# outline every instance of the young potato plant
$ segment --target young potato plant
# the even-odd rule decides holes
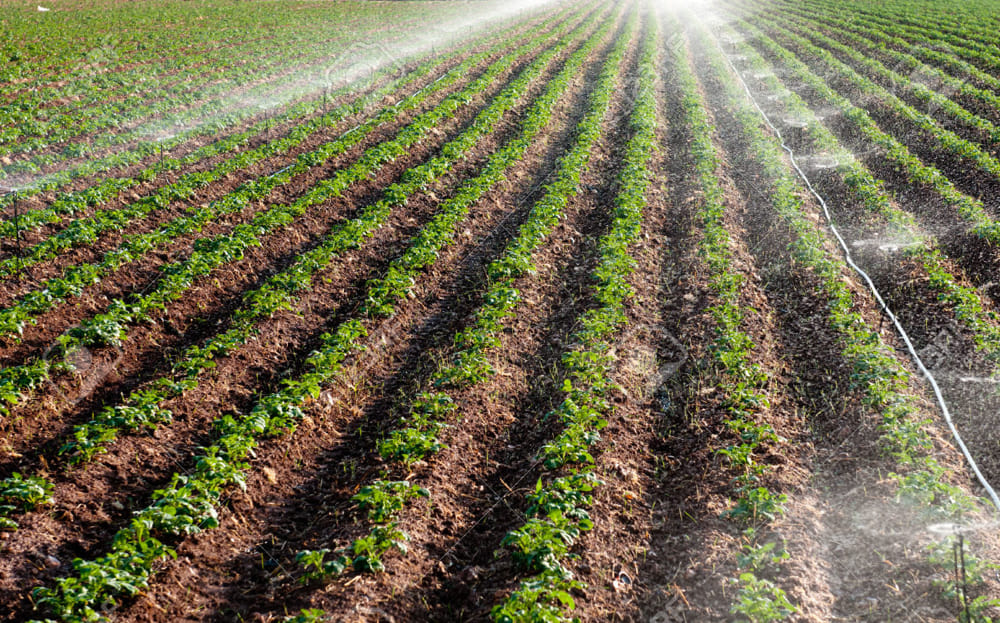
[[[289,226],[311,207],[340,195],[354,183],[369,178],[385,164],[403,155],[441,121],[450,117],[467,104],[471,95],[482,90],[498,75],[509,69],[516,59],[538,43],[533,41],[501,58],[479,77],[459,92],[448,96],[435,108],[419,116],[394,138],[368,149],[356,163],[323,180],[292,203],[276,205],[257,215],[248,223],[237,225],[230,233],[196,241],[193,253],[187,259],[162,267],[163,277],[151,292],[129,300],[119,299],[112,302],[107,311],[90,318],[60,338],[59,348],[48,358],[0,370],[0,388],[11,387],[9,404],[16,404],[27,391],[39,385],[64,355],[75,347],[121,343],[126,338],[128,325],[141,321],[183,295],[195,282],[221,266],[241,260],[248,248],[261,245],[262,238]],[[39,313],[72,294],[78,294],[85,285],[99,281],[102,275],[134,258],[120,247],[99,264],[72,267],[66,271],[69,277],[59,278],[63,296],[53,296],[49,288],[24,296],[19,304],[0,311],[0,327],[10,326],[19,332],[31,313]],[[219,208],[196,208],[197,214],[185,220],[182,230],[166,236],[164,227],[153,233],[153,239],[169,240],[192,229],[198,229],[221,211],[227,213],[239,210],[253,198],[261,198],[280,182],[285,183],[308,167],[300,156],[296,166],[249,185],[254,191],[236,192],[217,202]],[[365,131],[350,134],[313,152],[325,160],[357,143]],[[135,251],[147,252],[157,245],[145,236],[138,236],[124,246]],[[461,66],[448,74],[455,81],[461,77]],[[442,167],[450,160],[442,156],[433,166]],[[443,80],[434,85],[441,89],[448,82]],[[370,130],[379,123],[372,119]],[[388,114],[398,114],[398,107]]]
[[[457,226],[467,217],[469,209],[484,193],[502,180],[506,171],[521,159],[534,139],[548,124],[560,97],[568,87],[574,74],[609,31],[612,22],[605,20],[604,24],[595,32],[568,58],[559,74],[548,83],[544,93],[535,100],[522,121],[520,134],[491,156],[479,175],[465,184],[453,198],[443,203],[436,218],[448,228],[436,227],[433,222],[415,239],[415,244],[396,262],[399,268],[408,266],[411,272],[421,268],[424,262],[437,255],[437,249],[450,242]],[[455,412],[456,406],[448,394],[440,392],[423,392],[412,405],[409,416],[401,421],[405,426],[379,442],[378,451],[385,461],[398,461],[408,466],[443,448],[437,436],[444,425],[443,420]],[[394,508],[392,513],[380,514],[381,525],[375,525],[369,535],[356,540],[347,548],[336,552],[333,561],[325,561],[325,553],[317,558],[317,551],[307,550],[299,553],[297,560],[307,564],[304,581],[328,580],[350,569],[359,570],[354,552],[363,546],[366,552],[365,564],[370,572],[383,570],[381,555],[396,545],[394,540],[371,537],[384,531],[384,524],[393,525],[395,516],[413,496],[404,493],[383,504]],[[378,480],[372,486],[382,492],[394,486],[386,480]],[[383,304],[390,300],[384,288],[371,288],[370,293],[381,292]],[[368,313],[380,311],[379,306],[367,306]],[[434,254],[419,250],[431,244]],[[394,296],[401,299],[406,292],[400,292]],[[433,377],[439,378],[443,372],[439,370]],[[427,238],[422,237],[424,232],[432,232]]]
[[[918,243],[906,249],[906,253],[921,262],[928,273],[931,287],[937,290],[942,300],[952,307],[956,318],[970,330],[980,351],[994,362],[1000,363],[1000,319],[995,312],[988,311],[979,293],[973,288],[963,285],[944,268],[943,258],[934,238],[926,233],[917,231],[918,227],[912,216],[893,207],[881,183],[840,148],[833,136],[819,123],[810,123],[807,130],[818,146],[840,155],[837,160],[842,163],[838,169],[848,187],[871,211],[884,215],[892,226],[912,237]],[[886,156],[915,185],[925,187],[938,196],[944,205],[954,208],[959,215],[966,220],[974,233],[993,244],[1000,242],[1000,226],[987,214],[981,201],[960,193],[941,171],[922,162],[895,138],[879,129],[869,115],[835,92],[795,57],[755,29],[755,42],[774,54],[801,79],[844,114],[867,139],[885,149]],[[796,111],[805,114],[807,109],[800,100],[793,104]]]
[[[306,359],[304,374],[283,381],[281,389],[262,398],[247,415],[236,417],[226,414],[217,421],[218,438],[196,458],[194,472],[188,475],[176,474],[167,486],[153,493],[153,503],[135,516],[129,526],[119,531],[112,541],[111,551],[93,561],[78,561],[75,565],[79,575],[59,579],[54,588],[39,587],[34,593],[35,601],[63,618],[91,616],[98,606],[114,603],[119,595],[131,595],[147,586],[155,560],[175,554],[172,549],[162,544],[157,537],[190,535],[218,526],[217,507],[223,491],[233,485],[245,487],[245,473],[249,468],[248,460],[261,438],[292,432],[304,414],[303,406],[317,397],[319,388],[339,375],[348,356],[362,349],[361,339],[367,335],[365,322],[351,318],[321,337],[321,346]],[[351,545],[351,565],[362,571],[376,571],[382,569],[380,556],[390,547],[405,548],[406,536],[390,521]],[[406,293],[384,291],[381,295],[369,297],[373,303],[364,310],[370,321],[387,318],[395,313],[393,302],[406,299]],[[502,64],[533,49],[530,43],[497,62]],[[487,72],[474,83],[480,91],[493,77]],[[473,193],[464,197],[470,203],[486,189],[472,187]],[[323,569],[322,555],[304,558]],[[99,576],[84,571],[97,567],[103,571]],[[421,117],[436,123],[440,118]],[[457,106],[456,98],[444,100]],[[121,578],[109,583],[104,577]]]
[[[609,353],[617,333],[626,322],[625,305],[634,293],[627,280],[635,265],[630,253],[641,232],[647,192],[652,176],[649,164],[655,150],[656,106],[654,86],[660,39],[657,20],[648,20],[639,48],[638,96],[633,103],[630,119],[631,136],[626,146],[623,166],[618,177],[609,231],[599,239],[597,247],[598,261],[592,273],[594,298],[598,305],[584,313],[579,320],[580,328],[571,338],[576,347],[563,354],[562,363],[566,371],[563,387],[564,399],[551,415],[565,426],[558,436],[542,448],[538,456],[546,472],[564,471],[564,475],[539,480],[534,494],[530,496],[526,522],[508,533],[500,544],[512,550],[513,561],[528,574],[511,594],[491,610],[491,617],[499,623],[522,621],[569,621],[575,604],[569,591],[582,587],[565,564],[577,539],[594,525],[586,509],[591,503],[590,492],[602,482],[594,475],[595,461],[590,448],[600,440],[599,431],[607,425],[606,416],[612,409],[605,396],[616,387],[611,377],[614,360]],[[587,115],[580,124],[579,133],[589,137],[587,150],[596,141],[614,89],[626,43],[631,40],[635,24],[634,18],[607,60],[598,79]],[[585,151],[579,157],[586,163]]]

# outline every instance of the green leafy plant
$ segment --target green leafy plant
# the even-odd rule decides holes
[[[761,579],[751,572],[741,573],[738,579],[733,581],[739,586],[736,601],[730,609],[731,613],[744,616],[751,623],[771,623],[784,620],[798,610],[789,602],[784,591],[767,580]]]

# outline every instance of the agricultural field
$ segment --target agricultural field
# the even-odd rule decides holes
[[[1000,403],[1000,31],[995,3],[984,0],[769,0],[540,2],[60,0],[30,5],[19,0],[0,9],[0,622],[639,621],[658,623],[714,621],[988,621],[1000,618],[999,525]]]

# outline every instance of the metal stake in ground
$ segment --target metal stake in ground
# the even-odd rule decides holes
[[[23,267],[19,218],[20,208],[19,202],[18,189],[14,188],[8,188],[7,193],[11,199],[11,203],[13,210],[13,218],[15,238],[15,254],[18,259],[17,279],[20,280]]]
[[[961,600],[965,615],[965,622],[972,623],[972,620],[968,600],[966,567],[964,557],[964,536],[959,532],[957,544],[958,559],[960,563],[961,576],[960,591]]]

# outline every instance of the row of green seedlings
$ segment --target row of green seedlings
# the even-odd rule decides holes
[[[519,58],[535,49],[540,42],[532,41],[504,56],[460,92],[451,94],[435,108],[420,115],[393,138],[370,148],[352,165],[321,181],[292,203],[275,205],[254,217],[250,222],[238,225],[229,233],[197,241],[189,258],[162,267],[163,276],[152,291],[128,300],[121,298],[112,301],[106,311],[84,321],[60,336],[48,355],[0,370],[0,400],[6,403],[5,409],[20,403],[29,393],[50,378],[50,374],[67,370],[67,355],[83,346],[119,345],[126,338],[128,325],[147,319],[150,313],[181,297],[199,278],[224,265],[242,260],[246,249],[260,245],[263,237],[289,227],[311,207],[339,196],[355,183],[371,177],[386,164],[404,155],[440,123],[467,105],[476,94],[489,87],[499,75],[509,70]],[[39,313],[72,296],[78,296],[86,286],[100,281],[111,267],[119,267],[143,253],[182,234],[198,230],[213,218],[240,209],[254,198],[261,198],[281,181],[287,183],[293,176],[321,163],[328,153],[340,151],[359,140],[354,132],[308,154],[300,155],[290,169],[245,185],[239,190],[207,207],[196,208],[194,213],[149,234],[139,236],[107,254],[103,262],[68,268],[63,277],[50,280],[48,286],[23,297],[18,304],[0,311],[0,324],[9,334]],[[439,88],[461,78],[461,64],[433,87]],[[412,106],[429,93],[429,89],[405,102]],[[395,110],[385,112],[395,116]]]
[[[218,164],[212,170],[187,173],[174,182],[137,201],[119,208],[99,211],[92,216],[71,221],[63,230],[0,262],[0,279],[20,274],[26,268],[57,257],[69,249],[92,244],[102,234],[109,231],[121,231],[134,222],[168,206],[171,202],[189,199],[200,189],[274,156],[285,154],[326,128],[334,126],[345,118],[362,112],[371,104],[428,74],[460,51],[423,63],[404,78],[390,82],[377,90],[352,102],[343,104],[315,119],[314,124],[294,126],[285,136],[240,153]],[[44,208],[31,211],[0,223],[0,235],[16,236],[19,232],[42,224],[59,222],[63,215],[70,215],[107,200],[108,195],[119,195],[131,186],[155,176],[157,166],[153,166],[130,178],[114,178],[81,193],[66,193]],[[233,151],[255,135],[265,131],[269,123],[265,121],[246,132],[206,146],[181,159],[169,159],[165,166],[180,169],[208,156]],[[275,121],[294,121],[319,110],[322,104],[312,101],[299,104]],[[382,122],[392,120],[400,110],[390,107]]]
[[[533,257],[565,212],[565,206],[576,193],[580,178],[587,165],[590,149],[600,132],[600,123],[607,109],[614,77],[625,51],[637,14],[633,18],[625,31],[621,33],[604,63],[604,71],[589,100],[587,113],[578,125],[571,150],[558,161],[556,179],[546,187],[546,193],[535,205],[502,256],[488,265],[486,271],[491,284],[482,297],[483,304],[475,311],[473,323],[454,337],[455,353],[451,363],[442,366],[431,375],[428,391],[421,392],[401,421],[402,426],[377,443],[379,456],[390,466],[396,464],[406,473],[417,463],[434,455],[445,447],[440,435],[450,420],[457,419],[458,406],[447,390],[471,387],[491,377],[494,372],[485,359],[488,351],[499,346],[499,334],[503,329],[503,322],[514,315],[521,296],[515,286],[516,280],[534,269]],[[348,546],[335,552],[325,549],[300,551],[295,558],[303,572],[300,580],[307,582],[332,579],[348,571],[375,572],[384,571],[383,555],[394,547],[405,553],[408,537],[399,527],[398,516],[410,499],[429,496],[430,492],[410,482],[390,479],[391,467],[386,467],[383,475],[352,498],[357,507],[374,525],[367,535],[356,539]],[[582,51],[552,83],[548,92],[536,105],[525,133],[509,145],[497,163],[495,175],[499,176],[510,163],[521,159],[535,137],[549,122],[555,105],[589,55],[591,50]],[[292,619],[318,620],[323,611],[312,609]]]
[[[981,25],[978,20],[966,18],[970,15],[954,16],[945,12],[932,12],[924,10],[912,10],[904,2],[891,7],[885,6],[891,13],[880,11],[876,14],[880,17],[893,17],[900,26],[910,25],[932,30],[937,33],[957,35],[961,39],[967,39],[984,43],[994,43],[998,37],[995,29],[991,30],[989,25]],[[865,10],[855,10],[854,15],[860,20],[868,16]],[[977,9],[989,7],[980,5]]]
[[[985,305],[976,289],[962,284],[947,269],[934,240],[919,229],[912,216],[893,207],[880,182],[873,179],[863,166],[836,146],[835,140],[820,124],[809,124],[807,130],[824,150],[837,155],[838,166],[849,188],[873,211],[884,215],[893,226],[912,236],[915,244],[904,251],[922,263],[930,278],[929,285],[937,291],[940,299],[952,308],[956,317],[970,332],[979,351],[995,363],[1000,364],[1000,317]],[[867,113],[833,90],[790,52],[782,48],[760,32],[743,24],[744,28],[753,36],[753,42],[780,60],[785,67],[854,125],[873,144],[883,149],[886,158],[912,183],[937,195],[944,205],[952,208],[970,224],[970,231],[992,244],[1000,244],[1000,224],[988,216],[982,202],[959,192],[943,173],[932,166],[926,165],[893,137],[880,129]],[[796,111],[811,115],[799,98]]]
[[[953,154],[957,159],[968,162],[984,174],[994,179],[1000,179],[1000,160],[974,143],[960,137],[953,132],[944,128],[928,114],[921,112],[910,106],[885,88],[866,78],[832,55],[829,51],[814,45],[806,39],[778,25],[775,21],[750,17],[750,21],[766,26],[773,33],[779,34],[782,39],[792,42],[799,52],[815,63],[821,63],[834,72],[835,75],[848,81],[856,88],[861,95],[872,97],[882,106],[920,130],[943,151]]]
[[[372,280],[358,317],[346,320],[320,338],[320,347],[307,358],[298,377],[283,380],[281,389],[262,398],[247,414],[222,415],[216,422],[217,440],[194,459],[195,469],[190,475],[176,474],[168,486],[153,493],[153,502],[113,537],[110,552],[90,562],[78,558],[73,564],[78,575],[59,579],[55,588],[37,588],[33,594],[34,602],[65,621],[103,621],[102,608],[114,604],[120,595],[132,596],[147,588],[156,562],[176,553],[160,539],[167,537],[178,538],[219,526],[218,506],[225,491],[234,485],[245,487],[245,474],[250,468],[248,461],[261,439],[292,433],[304,415],[303,409],[320,395],[322,387],[339,377],[348,356],[361,351],[370,327],[395,315],[398,302],[405,301],[415,286],[418,272],[434,263],[443,240],[451,239],[463,213],[503,177],[502,172],[513,163],[496,161],[486,172],[490,177],[477,177],[466,183],[431,222],[383,278]]]
[[[174,37],[172,41],[164,41],[160,44],[179,46],[172,49],[159,48],[151,45],[133,46],[120,42],[116,46],[122,53],[113,58],[105,58],[100,72],[86,72],[74,71],[74,66],[80,61],[79,41],[85,46],[98,47],[104,40],[90,28],[76,31],[79,36],[74,46],[64,46],[59,52],[49,49],[44,52],[35,50],[35,57],[30,57],[13,44],[0,51],[7,60],[0,75],[0,94],[6,102],[15,99],[22,91],[41,92],[50,97],[60,97],[68,92],[53,89],[59,81],[76,82],[88,90],[117,87],[125,81],[134,81],[144,76],[157,77],[173,73],[192,63],[199,62],[207,55],[219,49],[232,47],[232,42],[219,39],[197,42],[205,44],[200,46],[191,40]],[[259,41],[264,37],[256,36],[244,40],[248,45]],[[18,70],[31,68],[32,74]],[[151,73],[149,66],[158,61]],[[124,70],[125,64],[134,69]]]
[[[913,108],[887,89],[866,78],[838,59],[827,50],[814,45],[806,39],[777,24],[774,19],[750,18],[754,22],[760,24],[769,24],[771,31],[779,34],[784,39],[792,42],[804,54],[815,62],[820,62],[833,71],[835,75],[848,81],[857,88],[860,94],[874,98],[879,104],[899,117],[906,120],[924,133],[941,149],[973,165],[984,174],[994,179],[1000,179],[1000,160],[976,144],[963,138],[943,127],[929,115]]]
[[[834,51],[853,62],[855,66],[864,68],[869,75],[888,88],[893,88],[897,95],[904,93],[933,109],[936,113],[951,119],[943,123],[956,123],[968,129],[986,149],[1000,141],[1000,128],[988,120],[971,112],[948,97],[910,77],[887,67],[877,60],[866,55],[854,47],[846,45],[834,38],[818,31],[816,25],[783,12],[775,21],[789,28],[798,27],[793,32],[807,37],[829,50]],[[963,88],[992,107],[1000,102],[1000,97],[993,93],[979,89],[961,80],[949,77],[944,81],[945,86],[957,89]],[[852,41],[854,45],[864,48],[864,42]]]
[[[564,37],[561,44],[547,51],[529,66],[484,109],[460,135],[442,147],[439,155],[403,173],[399,181],[385,189],[383,199],[363,209],[359,215],[349,221],[335,225],[316,247],[298,256],[291,266],[267,279],[263,286],[244,295],[244,304],[232,316],[227,330],[214,336],[202,344],[189,347],[173,365],[171,376],[159,378],[133,391],[117,405],[107,406],[91,420],[73,427],[73,438],[62,446],[60,453],[69,455],[71,464],[79,465],[90,461],[116,439],[120,432],[154,428],[171,420],[172,414],[163,406],[166,401],[176,399],[198,386],[202,375],[215,367],[216,358],[232,355],[256,335],[260,324],[281,310],[293,310],[299,294],[307,291],[316,274],[328,267],[333,260],[345,252],[357,248],[387,221],[394,208],[404,204],[408,197],[425,189],[449,171],[457,161],[464,158],[519,100],[548,64],[572,38]],[[31,510],[44,503],[51,503],[51,485],[41,476],[26,479],[18,473],[0,482],[0,498],[8,497],[11,501],[0,507],[0,528],[17,529],[17,524],[9,517],[19,510]],[[33,488],[31,497],[21,492],[29,485]]]
[[[919,20],[912,21],[908,24],[904,21],[896,20],[879,15],[856,11],[854,15],[863,16],[869,22],[910,39],[914,39],[924,43],[928,43],[938,49],[967,60],[993,74],[1000,69],[1000,58],[994,46],[980,43],[965,35],[943,32],[937,29],[929,28]]]
[[[781,9],[833,30],[852,43],[888,57],[896,67],[924,78],[931,77],[931,82],[946,86],[955,93],[969,98],[1000,112],[1000,97],[995,93],[1000,92],[1000,80],[990,74],[967,62],[927,45],[927,40],[920,45],[916,45],[885,30],[866,25],[862,22],[842,19],[840,14],[825,13],[821,15],[817,10],[809,11],[796,6],[784,4]],[[975,84],[981,84],[989,88],[980,88]],[[939,67],[946,67],[950,73],[944,71]]]
[[[151,182],[164,171],[180,171],[215,156],[235,152],[255,138],[262,136],[269,142],[271,126],[300,123],[318,112],[323,114],[313,122],[322,127],[349,116],[363,112],[369,105],[412,84],[475,47],[480,42],[471,42],[425,60],[403,76],[394,79],[371,93],[359,96],[353,101],[330,110],[326,102],[351,93],[354,89],[349,86],[297,103],[286,110],[254,125],[247,130],[207,144],[180,158],[166,157],[128,177],[110,177],[82,191],[60,193],[44,207],[23,212],[17,218],[0,221],[0,237],[14,238],[21,232],[34,229],[42,225],[60,223],[65,216],[71,216],[120,196],[126,191],[144,182]],[[171,200],[190,197],[194,190],[218,179],[220,171],[232,172],[238,169],[226,163],[221,163],[209,172],[185,175],[174,183],[157,190],[153,196],[143,198],[139,203],[154,202],[160,206]],[[113,228],[137,218],[127,213],[121,217],[97,215],[94,223],[80,226],[96,235],[104,231],[104,220],[111,220]],[[567,9],[541,22],[520,36],[543,30],[566,17]],[[27,249],[21,254],[24,267],[30,261],[37,263],[41,250]],[[56,249],[76,244],[77,236],[64,234],[70,240],[57,244]],[[2,274],[9,274],[14,268],[11,258],[2,263]],[[20,191],[19,199],[42,191],[33,189]],[[503,39],[509,41],[514,33],[505,31]],[[390,70],[379,70],[380,77],[388,74]],[[261,158],[249,157],[251,162],[257,162]],[[5,197],[8,203],[16,197]]]
[[[891,161],[914,182],[931,189],[942,198],[945,204],[955,209],[959,215],[969,223],[969,231],[992,244],[1000,243],[1000,225],[988,215],[981,200],[969,196],[960,192],[950,180],[936,168],[924,164],[904,145],[892,136],[882,131],[867,112],[851,104],[850,100],[838,94],[799,60],[796,55],[747,22],[742,22],[741,27],[754,35],[754,41],[791,67],[804,82],[821,97],[835,106],[844,113],[846,119],[852,122],[872,144],[885,150],[885,157]]]
[[[317,112],[324,113],[315,123],[320,126],[327,126],[348,116],[362,112],[369,105],[425,76],[463,52],[462,48],[440,58],[425,62],[403,77],[392,81],[372,93],[362,96],[354,102],[342,105],[333,110],[325,110],[322,100],[303,101],[266,121],[259,122],[247,130],[207,144],[180,158],[166,157],[129,177],[115,177],[103,179],[97,184],[81,191],[60,193],[42,208],[29,210],[18,215],[17,221],[8,218],[0,223],[0,237],[14,238],[20,232],[31,230],[42,225],[60,223],[64,218],[109,201],[140,184],[153,181],[158,174],[167,171],[179,171],[212,157],[237,151],[255,138],[266,134],[271,125],[301,122]],[[221,171],[232,172],[243,166],[261,160],[260,156],[248,155],[246,164],[229,165],[227,160],[207,172],[183,176],[174,183],[157,190],[155,194],[141,199],[140,204],[151,202],[162,207],[175,198],[185,199],[191,196],[194,190],[218,179]],[[96,215],[92,224],[74,226],[94,231],[94,236],[104,231],[102,219],[125,224],[136,218],[129,213],[116,219],[113,212],[106,217]],[[34,258],[43,252],[27,248],[23,254],[25,262],[42,260]],[[329,95],[334,98],[349,94],[352,89],[345,87]],[[55,248],[64,248],[75,243],[76,236],[65,234],[70,239]],[[5,264],[3,273],[10,273],[10,267]],[[267,150],[266,143],[257,150]]]
[[[50,156],[32,159],[34,164],[41,162],[51,165],[61,159],[79,157],[103,148],[125,144],[148,133],[141,125],[142,120],[156,118],[158,124],[182,125],[238,106],[246,100],[246,94],[237,91],[252,85],[262,86],[273,91],[275,82],[284,80],[287,76],[313,72],[326,66],[332,51],[347,45],[345,36],[339,36],[323,41],[313,41],[304,47],[308,52],[302,53],[303,46],[286,46],[280,42],[274,42],[272,51],[262,50],[259,62],[254,49],[254,57],[234,67],[229,57],[222,55],[223,64],[217,65],[222,75],[216,76],[201,66],[189,70],[193,79],[190,84],[182,82],[158,91],[145,90],[129,104],[100,97],[97,107],[59,114],[50,120],[42,120],[42,112],[33,106],[27,111],[28,118],[9,126],[0,121],[0,156],[37,152],[77,137],[92,137],[87,140],[70,143],[59,152]],[[125,131],[100,134],[102,130],[122,128],[130,123],[133,127]]]
[[[601,485],[591,448],[600,441],[599,431],[606,426],[612,407],[607,397],[618,386],[613,379],[614,359],[612,352],[617,334],[628,321],[626,305],[635,292],[628,280],[636,264],[629,251],[641,234],[647,192],[653,175],[648,167],[656,148],[656,112],[655,81],[658,51],[658,22],[650,18],[640,53],[637,95],[630,120],[631,132],[618,179],[610,230],[597,243],[598,260],[593,272],[593,296],[598,305],[584,313],[580,319],[581,328],[570,338],[575,346],[561,357],[565,372],[563,401],[550,415],[565,427],[554,440],[544,446],[537,457],[550,477],[538,479],[534,492],[528,496],[527,522],[507,533],[500,545],[511,548],[515,562],[530,576],[521,579],[512,593],[492,609],[491,616],[498,623],[513,623],[523,621],[574,621],[572,591],[584,588],[567,567],[572,547],[581,534],[594,526],[587,509],[592,503],[592,490]]]
[[[206,206],[192,206],[181,216],[160,226],[155,230],[135,237],[106,253],[101,262],[67,267],[61,276],[50,279],[41,287],[25,295],[15,304],[0,311],[0,336],[20,335],[28,322],[32,322],[36,316],[82,291],[84,287],[94,284],[113,271],[182,235],[198,231],[206,224],[224,215],[236,213],[249,205],[251,201],[264,198],[274,189],[287,184],[296,176],[337,156],[361,142],[379,126],[393,121],[406,111],[415,109],[433,94],[459,81],[465,73],[505,46],[507,42],[501,41],[492,49],[467,58],[440,78],[423,89],[380,111],[361,124],[334,140],[321,145],[311,152],[298,155],[292,165],[272,174],[245,183],[230,193]],[[276,142],[270,149],[278,150],[285,145],[289,150],[306,139],[304,135],[296,133]],[[552,32],[528,37],[532,44],[554,36]]]
[[[789,249],[796,263],[815,277],[826,299],[828,324],[839,336],[842,356],[852,365],[851,386],[862,393],[864,404],[879,415],[883,449],[895,459],[901,473],[889,474],[899,485],[899,496],[924,507],[930,516],[955,520],[978,508],[978,500],[947,481],[947,470],[932,456],[933,442],[924,427],[926,420],[921,416],[918,398],[909,390],[913,379],[893,350],[856,310],[856,301],[844,278],[845,264],[842,258],[826,250],[825,237],[803,204],[804,188],[785,162],[779,140],[763,126],[760,115],[730,72],[717,49],[708,44],[710,66],[726,88],[728,105],[739,121],[754,162],[769,185],[766,191],[772,206],[791,234]],[[979,621],[986,610],[1000,603],[987,597],[980,597],[962,606]]]
[[[195,127],[178,131],[173,137],[160,140],[141,140],[136,144],[99,158],[89,158],[83,162],[44,175],[31,181],[30,189],[21,190],[22,194],[32,194],[61,189],[77,179],[100,174],[116,168],[125,168],[184,144],[188,141],[202,136],[215,137],[259,113],[251,107],[233,106],[215,112],[208,121],[198,123]],[[0,179],[13,175],[38,173],[54,156],[46,153],[27,161],[19,161],[9,166],[0,167]],[[273,90],[273,85],[264,84],[245,94],[247,100],[266,100],[268,91]],[[519,25],[505,32],[485,37],[489,40],[503,39],[520,29]],[[0,197],[0,208],[10,205],[11,197]],[[391,67],[377,71],[376,77],[391,73]],[[479,43],[478,39],[461,47],[473,47]]]
[[[761,543],[758,534],[760,528],[785,513],[787,495],[768,488],[765,480],[771,466],[756,459],[756,453],[767,444],[777,444],[782,441],[771,425],[762,420],[770,405],[768,394],[771,376],[755,359],[753,338],[743,329],[745,312],[740,300],[746,276],[732,270],[734,241],[726,227],[727,206],[720,176],[722,166],[713,137],[717,132],[708,113],[707,104],[691,66],[690,52],[684,46],[674,63],[676,80],[681,90],[685,124],[692,130],[691,149],[696,174],[702,197],[698,212],[703,234],[698,250],[709,271],[709,286],[717,301],[707,309],[715,324],[715,337],[709,348],[718,376],[716,387],[724,388],[722,405],[726,411],[725,425],[735,437],[735,443],[717,451],[738,473],[734,482],[736,497],[734,505],[722,515],[743,524],[746,553],[736,559],[742,573],[733,581],[738,589],[730,612],[754,619],[767,612],[772,620],[780,620],[796,612],[785,591],[769,580],[757,575],[784,558],[773,551],[778,545],[773,542]]]

